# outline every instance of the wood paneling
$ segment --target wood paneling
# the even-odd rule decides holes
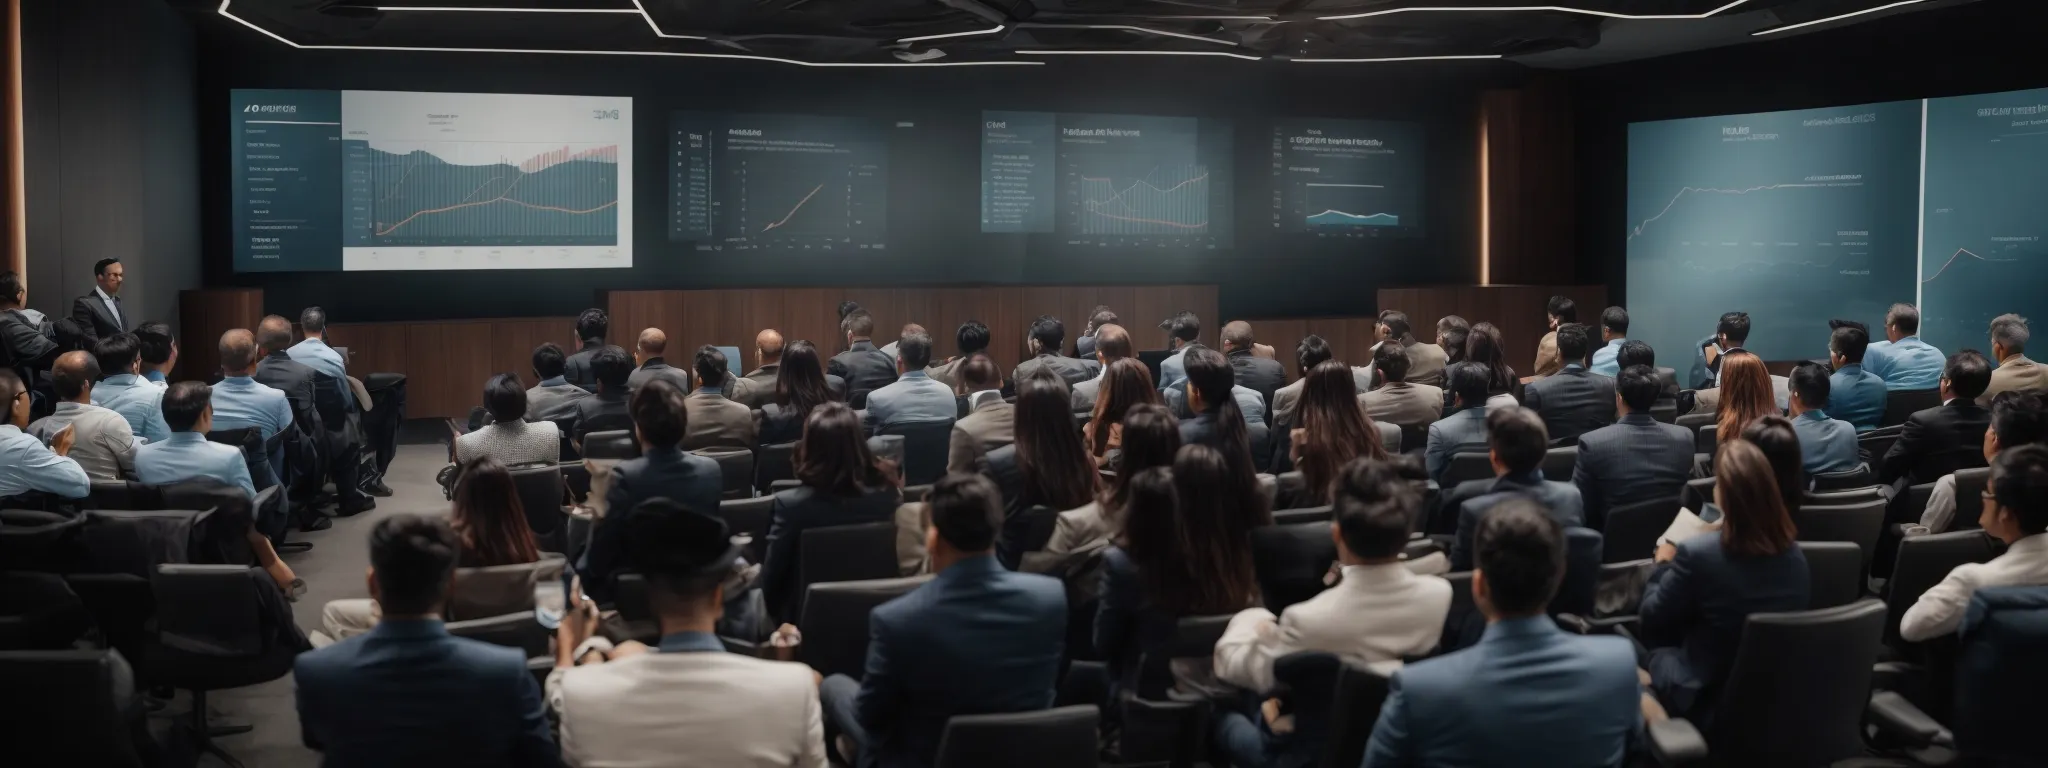
[[[575,349],[573,317],[340,324],[329,326],[329,342],[350,349],[349,371],[359,377],[371,372],[395,372],[407,375],[408,400],[407,415],[412,418],[463,417],[480,402],[483,384],[493,373],[515,373],[529,386],[537,383],[531,371],[531,349],[550,340],[571,351]]]
[[[1575,276],[1575,229],[1577,225],[1572,104],[1568,88],[1560,77],[1538,76],[1522,88],[1484,91],[1480,97],[1480,127],[1485,156],[1482,166],[1489,267],[1483,282],[1493,285],[1535,284],[1572,281]]]
[[[1370,348],[1377,342],[1376,317],[1326,317],[1303,319],[1249,319],[1256,343],[1272,346],[1290,382],[1298,378],[1296,349],[1301,339],[1311,334],[1321,336],[1331,346],[1333,358],[1354,366],[1370,365]]]
[[[1400,310],[1408,315],[1416,337],[1426,341],[1433,340],[1436,320],[1455,313],[1472,323],[1490,322],[1500,329],[1509,355],[1509,361],[1518,375],[1525,376],[1533,372],[1536,349],[1547,329],[1546,306],[1550,295],[1563,295],[1575,301],[1579,321],[1590,325],[1597,324],[1600,312],[1607,306],[1606,286],[1582,286],[1499,285],[1495,286],[1455,286],[1385,289],[1379,290],[1377,304],[1382,310]]]
[[[172,374],[175,379],[209,379],[219,370],[220,362],[218,343],[223,333],[236,328],[254,331],[263,315],[263,291],[259,288],[225,288],[181,291],[179,295],[179,362]]]

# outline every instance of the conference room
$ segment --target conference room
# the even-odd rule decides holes
[[[2047,683],[2048,503],[2048,370],[2029,359],[2030,318],[2048,317],[2048,78],[2034,62],[2042,16],[2032,0],[1130,0],[1110,4],[1040,0],[0,0],[0,660],[8,766],[805,766],[810,768],[2043,765],[2024,707]]]

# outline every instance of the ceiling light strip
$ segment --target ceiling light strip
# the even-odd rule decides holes
[[[1235,42],[1202,36],[1130,25],[1100,24],[1059,24],[1026,23],[1018,24],[1019,28],[1030,28],[1060,30],[1089,29],[1122,30],[1209,43],[1233,48],[1239,45]]]
[[[1008,28],[1004,25],[999,24],[989,29],[929,35],[902,38],[896,41],[904,44],[943,39],[1001,33]]]
[[[632,0],[634,7],[657,36],[670,39],[682,39],[703,40],[708,39],[702,36],[680,35],[672,35],[664,32],[646,10],[640,0]],[[228,1],[224,0],[224,5]]]
[[[514,13],[568,13],[627,14],[642,13],[634,9],[618,8],[597,9],[593,8],[533,8],[511,7],[471,7],[453,6],[431,7],[409,6],[375,6],[374,10],[382,12],[491,12]]]
[[[1219,56],[1260,62],[1264,57],[1237,53],[1214,51],[1163,51],[1139,50],[1047,50],[1019,50],[1014,53],[1029,55],[1156,55],[1179,56]]]
[[[1923,2],[1926,0],[1900,0],[1885,5],[1794,24],[1766,29],[1752,33],[1752,37],[1788,31],[1805,27],[1822,24]]]
[[[1346,20],[1418,12],[1546,12],[1569,13],[1630,20],[1698,20],[1708,18],[1749,2],[1749,0],[1734,0],[1727,4],[1701,14],[1632,14],[1558,6],[1517,6],[1483,7],[1420,6],[1386,9],[1350,14],[1317,17],[1319,21]]]
[[[1490,60],[1503,58],[1503,54],[1488,54],[1484,55],[1446,55],[1364,58],[1291,58],[1290,61],[1306,63],[1375,63],[1421,61],[1478,60]]]

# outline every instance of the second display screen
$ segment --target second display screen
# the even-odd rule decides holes
[[[695,242],[699,250],[877,250],[886,246],[887,138],[881,125],[865,120],[815,116],[676,112],[671,118],[671,181],[670,240]]]
[[[982,126],[982,231],[994,233],[1055,233],[1072,245],[1228,248],[1232,233],[1231,131],[1227,123],[1209,119],[1030,112],[984,112]]]

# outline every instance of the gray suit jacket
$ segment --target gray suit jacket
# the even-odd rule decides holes
[[[689,370],[669,366],[661,357],[650,359],[632,372],[628,379],[627,388],[629,393],[636,392],[644,384],[657,378],[668,379],[684,392],[689,392],[694,388]]]
[[[1090,413],[1094,410],[1103,380],[1101,375],[1072,386],[1072,398],[1073,408],[1076,413]]]
[[[1582,364],[1570,363],[1554,375],[1530,382],[1524,388],[1523,405],[1542,415],[1551,440],[1575,439],[1586,433],[1614,423],[1616,414],[1615,379],[1590,372]]]
[[[1431,479],[1440,481],[1453,455],[1463,452],[1484,452],[1488,450],[1486,422],[1487,406],[1480,406],[1463,410],[1429,425],[1425,457],[1427,470]]]
[[[1259,393],[1263,402],[1270,408],[1276,392],[1286,381],[1285,371],[1277,360],[1259,357],[1248,349],[1229,352],[1226,356],[1233,369],[1234,380],[1236,385],[1245,387]]]
[[[575,403],[590,396],[590,392],[571,384],[566,383],[555,386],[538,385],[527,390],[527,408],[525,420],[531,422],[570,419],[575,415]]]
[[[735,386],[733,397],[746,406],[757,409],[772,401],[780,367],[780,363],[768,363],[748,373],[734,382]]]
[[[750,409],[713,391],[693,391],[685,400],[687,426],[681,449],[688,451],[713,450],[749,450],[756,446],[756,425]]]
[[[977,462],[989,451],[1014,442],[1014,405],[995,397],[989,397],[969,414],[955,422],[949,448],[948,472],[977,472]]]
[[[1456,537],[1451,552],[1451,566],[1454,571],[1471,570],[1474,566],[1474,540],[1480,519],[1497,504],[1515,496],[1527,497],[1537,502],[1563,527],[1573,527],[1585,525],[1582,497],[1578,489],[1569,483],[1541,479],[1540,469],[1526,476],[1504,476],[1497,478],[1491,492],[1466,501],[1460,506]]]
[[[1573,481],[1582,495],[1587,523],[1595,527],[1603,526],[1609,509],[1651,500],[1676,498],[1691,475],[1694,458],[1695,441],[1689,429],[1659,422],[1645,412],[1622,417],[1617,423],[1581,435]]]
[[[1444,383],[1444,370],[1447,364],[1447,353],[1440,347],[1434,344],[1417,342],[1410,337],[1402,341],[1410,359],[1410,368],[1405,378],[1406,381],[1417,384],[1440,386]]]
[[[1435,422],[1442,417],[1444,408],[1443,390],[1437,386],[1420,384],[1404,381],[1387,384],[1377,389],[1359,394],[1358,399],[1374,419],[1404,427],[1415,427]]]
[[[1296,409],[1305,386],[1305,379],[1297,379],[1296,381],[1274,391],[1272,401],[1272,422],[1276,430],[1289,428],[1293,425]]]
[[[1048,353],[1039,355],[1020,364],[1013,370],[1012,381],[1021,381],[1038,367],[1047,367],[1067,382],[1070,387],[1093,378],[1093,373],[1087,363],[1092,361],[1064,357]]]

